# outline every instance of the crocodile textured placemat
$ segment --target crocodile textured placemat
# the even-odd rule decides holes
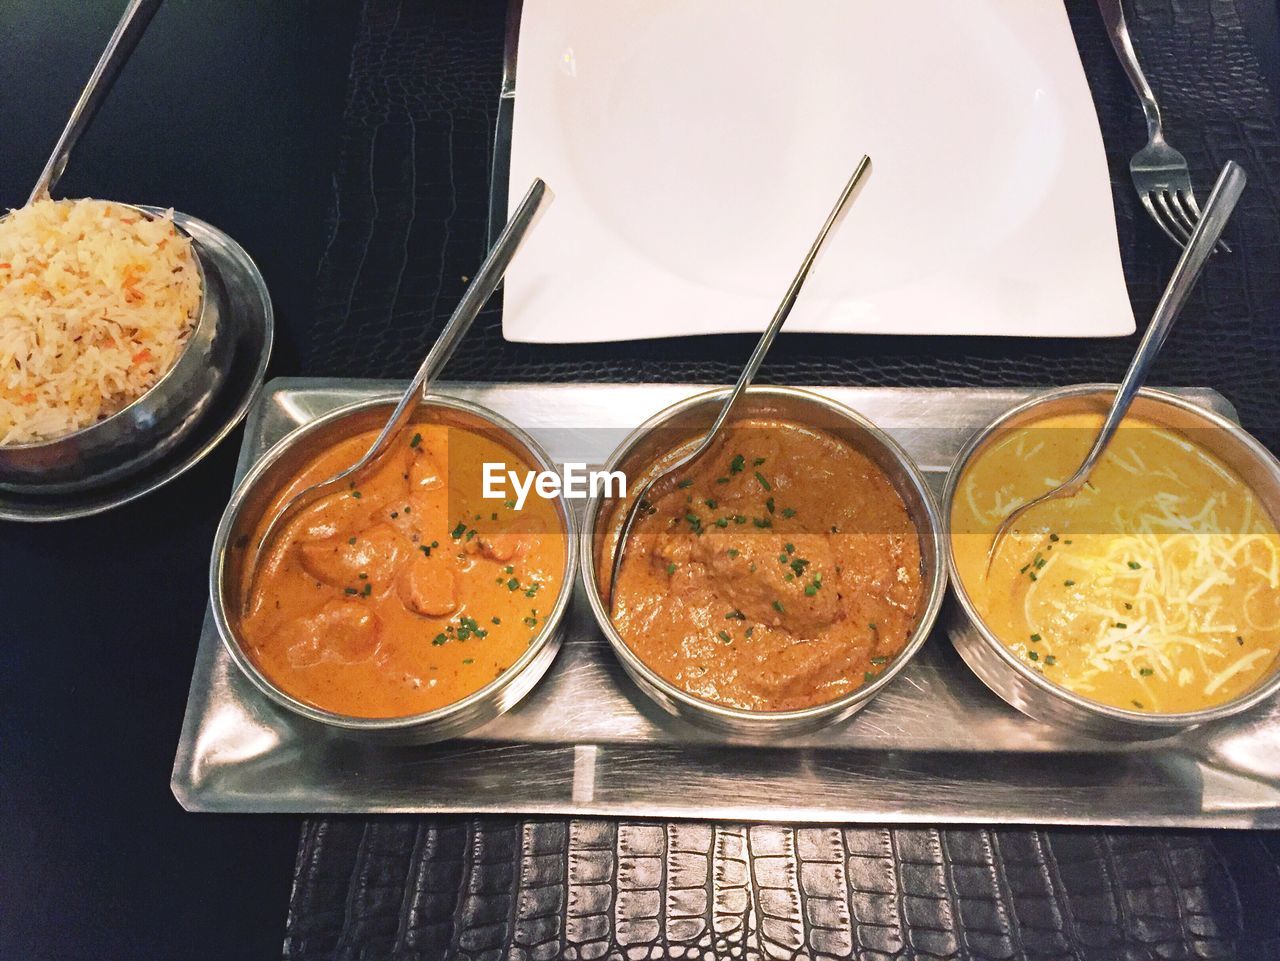
[[[368,0],[354,55],[340,169],[335,179],[332,233],[319,273],[318,306],[302,374],[409,377],[461,294],[484,252],[489,174],[503,50],[504,3],[491,0]],[[1169,139],[1186,154],[1203,197],[1222,162],[1232,157],[1243,164],[1252,180],[1228,231],[1239,253],[1214,261],[1158,364],[1154,382],[1217,387],[1239,407],[1246,425],[1280,446],[1280,398],[1275,373],[1280,362],[1280,140],[1275,93],[1267,88],[1233,0],[1131,0],[1132,28],[1145,67],[1164,104]],[[785,335],[772,351],[761,378],[784,382],[930,386],[1055,384],[1119,379],[1135,340],[1103,341]],[[510,380],[731,381],[751,347],[751,338],[721,336],[606,345],[522,345],[502,340],[498,307],[488,308],[448,369],[453,379]],[[1068,0],[1067,4],[1100,118],[1111,170],[1122,256],[1136,315],[1146,319],[1175,260],[1175,250],[1141,210],[1127,174],[1128,158],[1146,139],[1140,109],[1113,54],[1092,0]]]
[[[758,826],[589,820],[340,819],[311,822],[303,833],[286,944],[289,958],[427,961],[443,958],[595,959],[1022,958],[1110,961],[1280,958],[1279,841],[1260,834],[900,829]]]
[[[1195,833],[792,828],[586,821],[313,819],[303,829],[285,951],[293,959],[809,957],[1122,959],[1280,958],[1280,845],[1274,836]],[[319,274],[316,317],[304,336],[305,375],[409,376],[483,254],[505,11],[495,0],[367,0],[355,47],[328,241]],[[1167,347],[1154,380],[1218,387],[1271,447],[1280,447],[1280,143],[1276,97],[1264,81],[1236,4],[1272,0],[1138,0],[1129,4],[1136,45],[1164,104],[1170,140],[1186,153],[1203,191],[1224,159],[1239,159],[1252,181],[1228,233],[1238,253],[1215,261]],[[795,336],[781,338],[762,374],[772,381],[890,385],[1037,385],[1117,378],[1135,342]],[[750,339],[726,337],[571,347],[507,344],[501,337],[498,307],[487,309],[448,371],[454,379],[722,381],[733,378]],[[1089,0],[1066,0],[1108,147],[1125,273],[1138,317],[1147,317],[1176,254],[1141,211],[1128,181],[1127,158],[1143,141],[1141,117]]]

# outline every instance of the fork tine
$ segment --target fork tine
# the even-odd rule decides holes
[[[1196,220],[1180,201],[1180,192],[1176,190],[1166,190],[1162,194],[1165,203],[1176,219],[1178,225],[1186,230],[1189,236],[1195,229]]]
[[[1168,237],[1181,247],[1185,246],[1187,238],[1181,237],[1175,232],[1166,217],[1155,205],[1152,199],[1153,193],[1144,193],[1140,195],[1141,201],[1154,222],[1165,232]]]
[[[1201,216],[1200,209],[1191,190],[1184,191],[1176,191],[1176,198],[1189,209],[1194,216],[1193,223],[1198,223]],[[1232,253],[1232,250],[1225,240],[1220,239],[1214,249],[1227,253]]]

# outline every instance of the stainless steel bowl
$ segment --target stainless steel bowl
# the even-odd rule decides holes
[[[1105,412],[1114,396],[1115,386],[1090,384],[1051,390],[1019,404],[974,436],[958,455],[949,474],[943,496],[943,526],[947,544],[946,554],[957,601],[945,618],[948,635],[964,660],[985,684],[1008,703],[1030,717],[1104,739],[1150,739],[1168,736],[1183,729],[1237,715],[1280,691],[1280,663],[1254,687],[1225,704],[1193,712],[1157,714],[1109,706],[1078,695],[1033,670],[1001,643],[982,621],[957,571],[952,542],[952,509],[959,483],[968,464],[981,453],[999,430],[1013,428],[1051,415],[1090,410]],[[1260,443],[1232,421],[1170,393],[1144,388],[1134,400],[1132,415],[1170,429],[1195,432],[1195,442],[1238,472],[1257,494],[1274,521],[1280,524],[1280,462]]]
[[[422,714],[388,718],[353,717],[318,708],[287,693],[262,672],[243,647],[237,625],[242,603],[242,573],[250,537],[274,497],[319,451],[362,432],[383,427],[391,412],[396,398],[360,402],[339,408],[283,437],[251,469],[234,492],[216,532],[211,561],[209,590],[214,621],[223,643],[234,662],[263,694],[280,706],[296,714],[345,733],[371,740],[425,743],[450,738],[480,726],[514,706],[536,685],[553,661],[562,640],[561,621],[572,594],[577,568],[574,519],[562,497],[556,503],[565,534],[565,567],[561,590],[538,633],[519,660],[487,685],[459,701]],[[555,463],[533,439],[504,418],[477,405],[453,398],[429,395],[416,414],[414,422],[501,432],[507,445],[537,469],[555,471]]]
[[[21,493],[57,494],[103,486],[136,473],[174,448],[191,430],[209,408],[231,365],[235,339],[226,335],[222,319],[228,310],[228,297],[216,270],[205,270],[198,244],[193,240],[193,252],[201,281],[202,299],[193,330],[174,364],[150,389],[116,413],[83,429],[45,441],[22,444],[0,445],[0,489]],[[134,207],[142,216],[155,217],[156,210]]]
[[[758,742],[806,733],[851,717],[891,683],[925,641],[936,618],[946,588],[946,571],[936,505],[921,473],[898,444],[863,417],[840,404],[812,392],[785,387],[752,387],[739,401],[734,416],[781,418],[818,427],[852,444],[884,471],[902,498],[920,537],[923,595],[916,626],[904,648],[875,681],[830,702],[799,710],[771,712],[737,709],[698,698],[672,684],[646,665],[630,648],[614,626],[601,591],[601,575],[608,576],[613,554],[605,555],[615,500],[596,496],[588,502],[580,535],[580,554],[587,596],[596,620],[628,675],[645,694],[669,713],[733,737]],[[692,396],[654,415],[628,436],[608,460],[607,471],[623,471],[630,481],[641,477],[664,454],[708,427],[728,393],[723,388]]]

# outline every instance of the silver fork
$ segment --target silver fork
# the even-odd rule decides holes
[[[1098,0],[1100,10],[1114,49],[1142,105],[1148,128],[1148,143],[1131,158],[1130,165],[1131,177],[1142,204],[1159,227],[1180,247],[1185,247],[1202,215],[1195,198],[1185,157],[1166,142],[1163,134],[1160,108],[1138,62],[1126,22],[1122,0]],[[1220,239],[1215,249],[1230,253],[1230,247]]]

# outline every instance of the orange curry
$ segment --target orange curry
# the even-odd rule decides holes
[[[563,587],[567,537],[554,501],[531,495],[517,513],[514,502],[482,498],[482,464],[489,461],[523,473],[531,467],[491,434],[424,423],[408,429],[400,443],[360,485],[322,499],[293,521],[262,562],[249,614],[240,625],[248,653],[263,672],[286,692],[321,709],[361,717],[401,717],[439,708],[475,692],[515,663],[539,632]],[[276,499],[275,504],[355,462],[372,443],[376,430],[343,441],[317,456]]]
[[[618,578],[613,621],[630,648],[655,672],[692,695],[733,707],[764,711],[794,710],[829,702],[871,681],[904,646],[917,621],[922,591],[919,537],[898,493],[884,473],[851,444],[828,433],[783,420],[752,419],[739,422],[665,492],[651,496],[651,510],[637,519]]]

